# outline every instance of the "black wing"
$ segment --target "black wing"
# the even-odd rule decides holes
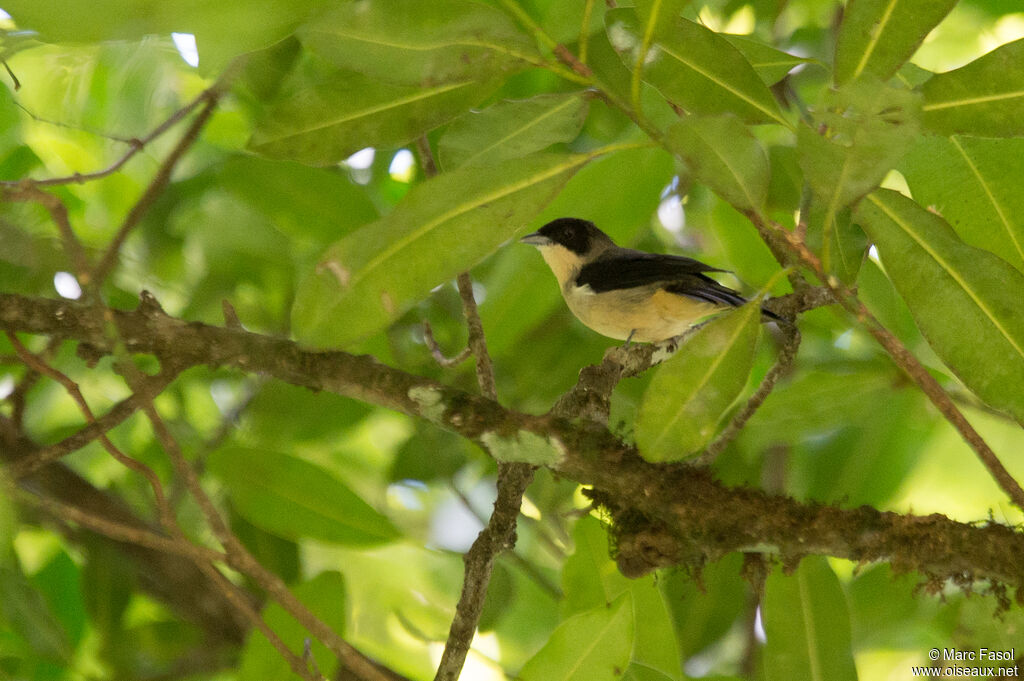
[[[599,259],[582,267],[576,281],[579,286],[588,285],[595,293],[658,284],[671,292],[717,303],[738,306],[747,301],[738,293],[705,275],[704,272],[725,272],[688,257],[644,253],[624,249],[607,257]]]

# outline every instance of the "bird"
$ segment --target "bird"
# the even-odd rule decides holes
[[[572,217],[562,217],[549,222],[537,231],[522,237],[520,242],[537,247],[558,282],[563,297],[571,312],[586,326],[600,334],[618,340],[656,343],[681,335],[702,318],[725,309],[738,307],[748,302],[741,294],[709,277],[706,272],[728,272],[684,256],[651,253],[620,247],[591,221]],[[762,312],[767,318],[782,321],[777,315],[762,308]]]

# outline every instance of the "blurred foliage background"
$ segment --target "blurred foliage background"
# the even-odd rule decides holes
[[[127,239],[98,295],[112,307],[135,308],[141,290],[150,291],[172,317],[223,325],[225,299],[247,330],[370,355],[383,362],[475,393],[473,363],[442,369],[424,343],[425,320],[443,350],[455,355],[468,335],[453,276],[470,267],[503,406],[542,414],[611,343],[573,320],[538,254],[510,240],[562,215],[592,219],[623,246],[691,255],[734,273],[722,281],[750,293],[791,291],[776,260],[743,213],[749,209],[792,229],[800,208],[812,205],[808,244],[933,373],[1018,480],[1022,477],[1023,356],[992,346],[961,300],[885,230],[884,218],[850,209],[878,184],[914,196],[916,209],[882,193],[882,208],[910,211],[914,225],[942,215],[941,242],[976,274],[1010,344],[1022,342],[1021,102],[1001,95],[1024,89],[1024,13],[1010,1],[895,2],[894,29],[871,54],[871,31],[852,24],[886,4],[862,0],[863,16],[826,0],[752,0],[599,2],[540,0],[425,3],[327,0],[158,3],[136,0],[5,0],[0,55],[9,67],[0,90],[0,181],[55,178],[104,169],[220,79],[226,94]],[[213,367],[190,369],[157,397],[156,405],[239,539],[353,646],[409,679],[432,678],[463,578],[461,557],[490,513],[496,464],[478,447],[429,424],[348,399]],[[630,582],[616,572],[605,530],[574,482],[540,470],[526,496],[516,549],[500,558],[463,679],[801,679],[816,659],[830,679],[905,679],[932,647],[1007,649],[1024,641],[1024,620],[1018,607],[992,618],[998,599],[948,586],[942,597],[919,594],[920,576],[820,557],[805,560],[794,575],[772,574],[761,607],[734,554],[694,575],[673,569]],[[803,344],[795,367],[715,464],[717,477],[813,501],[1017,525],[1022,519],[956,432],[853,318],[833,305],[800,316]],[[0,677],[16,679],[272,679],[292,672],[255,629],[221,641],[151,591],[132,556],[91,542],[43,509],[0,494]],[[0,205],[0,292],[76,299],[87,285],[43,204],[8,200]],[[90,262],[99,259],[175,145],[186,123],[178,123],[104,178],[51,186]],[[83,416],[61,384],[29,375],[7,339],[0,339],[0,414],[35,444],[51,445],[83,427]],[[209,543],[210,533],[143,415],[136,413],[108,434],[119,448],[157,471],[187,535]],[[142,518],[155,519],[148,484],[92,442],[62,460],[62,464]],[[50,362],[74,380],[98,415],[130,394],[108,357],[92,368],[65,342],[54,346]],[[621,382],[611,405],[613,430],[632,441],[651,374]],[[262,602],[265,621],[298,650],[308,633],[243,576],[227,573]],[[747,395],[771,367],[778,345],[766,329],[750,361]],[[674,48],[715,76],[703,91],[666,57]],[[999,60],[937,85],[927,81],[1000,48]],[[995,101],[978,114],[942,106],[944,92]],[[729,185],[699,143],[718,154],[738,153],[740,169]],[[441,173],[428,182],[416,140],[424,134]],[[327,676],[337,665],[317,642],[312,653]],[[355,262],[351,287],[328,265]],[[554,44],[563,44],[587,69],[558,60]],[[22,341],[41,353],[47,339],[24,336]],[[821,137],[801,117],[835,133]]]

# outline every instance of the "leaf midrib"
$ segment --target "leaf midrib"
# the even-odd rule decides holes
[[[884,212],[888,217],[920,246],[961,288],[971,299],[1022,358],[1024,360],[1024,351],[999,321],[995,315],[975,292],[951,265],[938,253],[897,214],[889,209],[875,194],[869,194],[867,198]]]

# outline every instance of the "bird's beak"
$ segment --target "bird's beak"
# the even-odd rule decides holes
[[[529,245],[540,246],[549,245],[552,243],[550,239],[539,232],[535,232],[525,236],[520,239],[520,242]]]

